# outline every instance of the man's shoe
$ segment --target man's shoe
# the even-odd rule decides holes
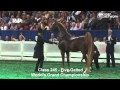
[[[114,68],[115,68],[115,66],[111,66]]]
[[[35,69],[34,72],[39,72],[39,71]]]
[[[111,66],[106,66],[108,68]]]

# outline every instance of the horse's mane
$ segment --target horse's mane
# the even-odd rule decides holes
[[[62,23],[58,22],[59,26],[63,28],[64,29],[64,33],[65,31],[69,36],[73,36],[69,33],[68,33],[66,28]]]
[[[59,23],[63,28],[64,29],[66,30],[66,28],[61,22]]]

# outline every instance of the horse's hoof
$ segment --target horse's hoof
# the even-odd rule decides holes
[[[86,71],[84,71],[83,74],[86,74]]]
[[[84,70],[83,74],[87,74],[91,72],[91,70],[85,69],[85,72]]]

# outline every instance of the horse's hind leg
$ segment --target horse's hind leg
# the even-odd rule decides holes
[[[89,57],[90,56],[86,55],[86,63],[87,67],[84,72],[84,74],[87,73],[91,72],[91,68],[92,70],[91,65],[91,60],[90,62]]]
[[[64,68],[64,62],[65,52],[63,51],[61,51],[62,59],[62,68]]]
[[[84,59],[82,56],[81,62],[83,62],[83,58]]]
[[[68,67],[70,70],[70,66],[69,57],[69,52],[66,52],[67,58]]]
[[[84,53],[82,58],[81,61],[82,63],[84,58],[86,61],[86,55]]]

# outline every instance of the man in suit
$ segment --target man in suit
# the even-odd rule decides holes
[[[108,36],[107,36],[105,41],[107,45],[106,48],[107,60],[106,67],[110,67],[110,58],[111,56],[112,66],[113,67],[115,67],[115,63],[114,52],[114,44],[116,44],[116,38],[112,36],[112,30],[110,29],[108,29]]]
[[[39,68],[42,69],[43,65],[44,57],[44,42],[52,44],[58,44],[54,42],[47,41],[44,39],[43,38],[42,33],[43,32],[39,31],[38,32],[37,42],[36,45],[34,49],[34,53],[33,58],[38,58],[35,69],[35,71],[38,71],[36,72],[40,71]]]
[[[93,56],[94,62],[96,69],[99,69],[100,67],[98,61],[98,57],[99,59],[100,54],[97,47],[96,46],[95,44],[94,49],[94,55]]]

